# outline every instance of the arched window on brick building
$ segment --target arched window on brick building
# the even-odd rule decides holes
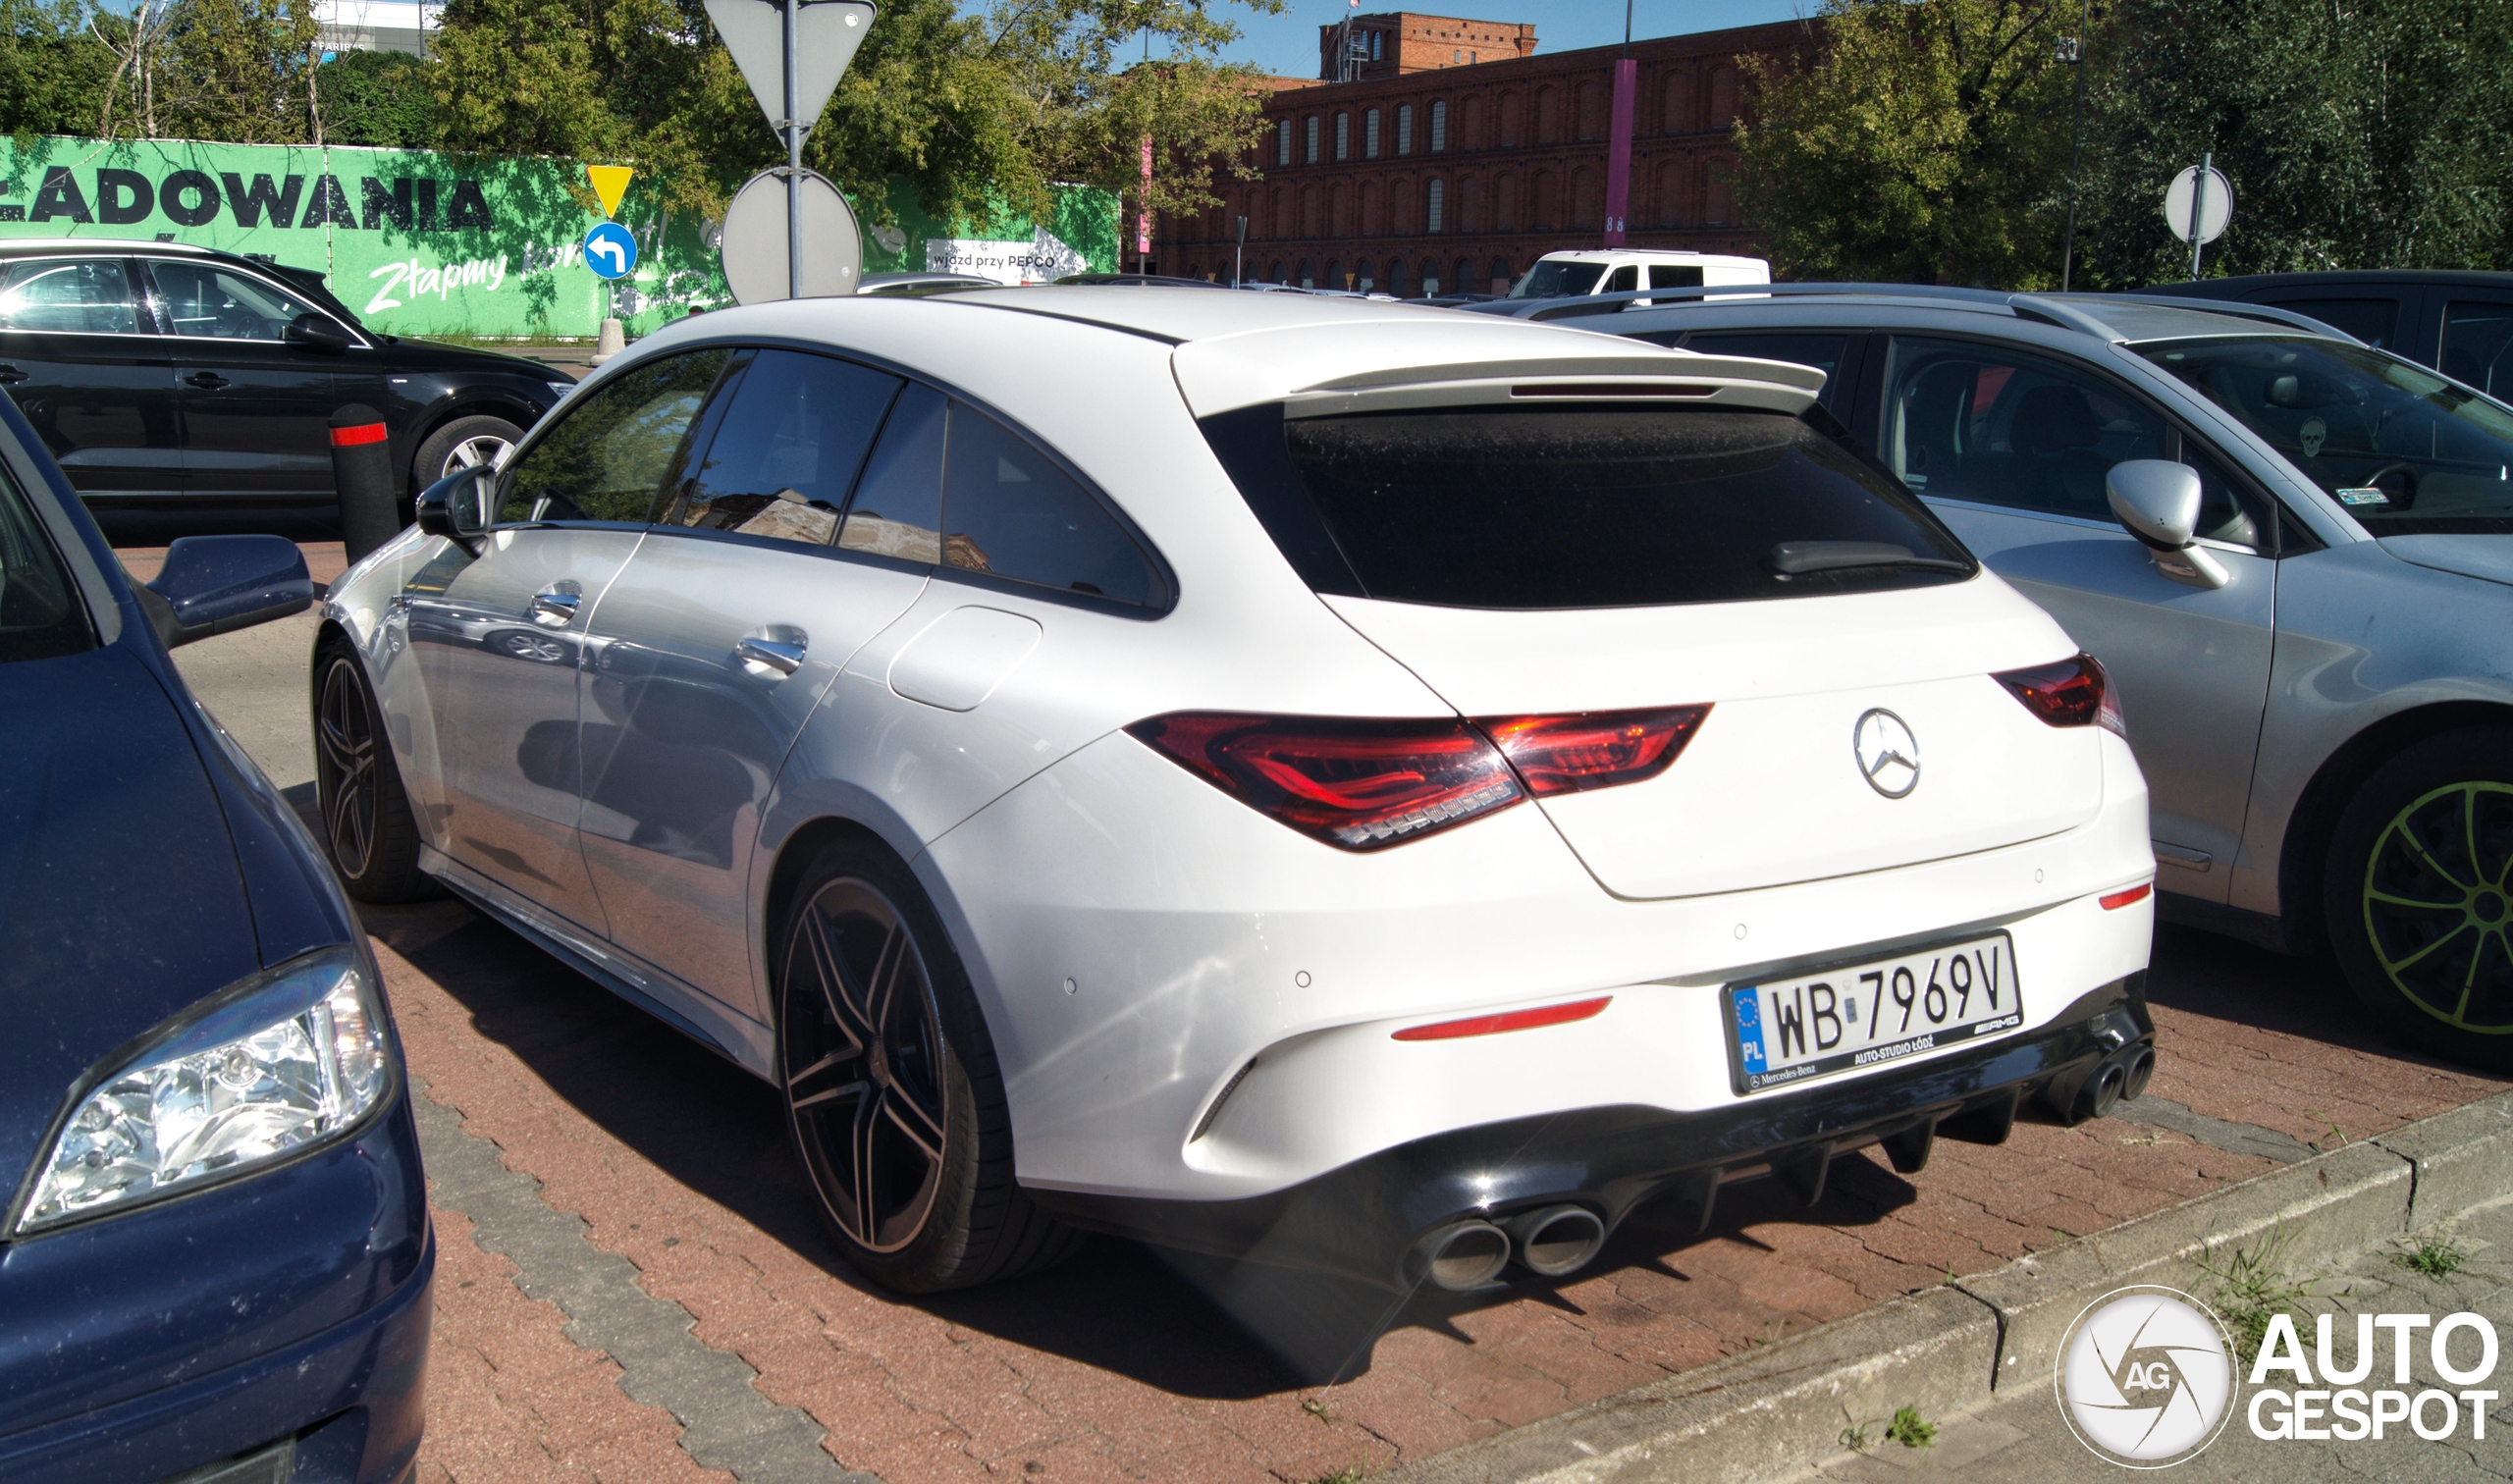
[[[1399,105],[1396,115],[1396,154],[1400,156],[1411,156],[1414,146],[1414,106],[1408,103]]]
[[[1435,100],[1429,106],[1428,132],[1428,150],[1433,153],[1445,152],[1447,145],[1448,105],[1445,100]]]
[[[1441,233],[1444,225],[1445,182],[1437,177],[1427,183],[1425,189],[1425,232],[1434,235]]]
[[[1372,107],[1363,113],[1363,158],[1376,159],[1380,154],[1381,110]]]
[[[1306,118],[1304,123],[1305,134],[1305,154],[1304,163],[1316,164],[1319,158],[1319,120],[1317,116],[1311,115]]]

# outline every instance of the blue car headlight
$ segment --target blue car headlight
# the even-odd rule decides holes
[[[39,1167],[12,1232],[21,1236],[177,1194],[293,1157],[348,1134],[388,1097],[394,1078],[394,1055],[380,997],[360,955],[346,944],[312,952],[236,983],[116,1055],[97,1079],[85,1081]]]

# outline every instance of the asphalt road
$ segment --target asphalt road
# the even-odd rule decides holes
[[[2121,1221],[2505,1088],[2505,1085],[2377,1042],[2326,968],[2177,930],[2161,933],[2151,986],[2163,1058],[2153,1090],[2119,1116],[2071,1129],[2025,1121],[2000,1148],[1941,1142],[1929,1170],[1907,1181],[1863,1155],[1841,1161],[1819,1205],[1795,1209],[1766,1184],[1738,1188],[1701,1240],[1638,1212],[1592,1268],[1569,1281],[1406,1304],[1191,1265],[1122,1243],[1096,1242],[1064,1267],[1013,1285],[915,1301],[886,1294],[852,1275],[819,1232],[770,1090],[451,900],[366,913],[416,1083],[441,1252],[423,1480],[932,1480],[991,1478],[1311,1481],[1422,1458]],[[313,797],[305,668],[316,621],[311,614],[189,646],[177,661],[201,701],[305,814]],[[1956,1420],[1925,1451],[1881,1446],[1826,1466],[1832,1476],[1886,1478],[1913,1467],[1976,1478],[2087,1476],[2053,1407],[2028,1396]],[[2391,1454],[2226,1439],[2189,1476],[2340,1478],[2392,1468]],[[2502,1474],[2505,1455],[2431,1447],[2400,1467],[2406,1478]],[[307,548],[318,582],[338,573],[337,546]],[[2494,1273],[2503,1249],[2488,1247],[2468,1282]]]

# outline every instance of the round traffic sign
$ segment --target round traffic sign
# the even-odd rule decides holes
[[[639,254],[633,234],[616,222],[604,222],[591,230],[583,240],[581,251],[585,262],[594,273],[607,281],[626,278],[634,269]]]
[[[2208,168],[2204,205],[2197,201],[2201,168],[2193,166],[2180,173],[2166,189],[2164,211],[2177,241],[2190,241],[2194,204],[2201,206],[2199,242],[2213,242],[2224,232],[2234,206],[2230,184],[2222,173]]]
[[[845,296],[856,292],[861,274],[862,246],[857,221],[841,193],[827,178],[807,171],[801,181],[802,284],[799,294],[789,288],[786,180],[780,172],[768,170],[744,184],[728,209],[722,226],[721,251],[727,284],[739,303],[750,304],[795,297]]]

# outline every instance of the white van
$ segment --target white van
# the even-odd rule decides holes
[[[1771,283],[1767,259],[1674,250],[1611,248],[1548,253],[1512,287],[1510,298],[1556,298],[1662,288],[1693,288]]]

